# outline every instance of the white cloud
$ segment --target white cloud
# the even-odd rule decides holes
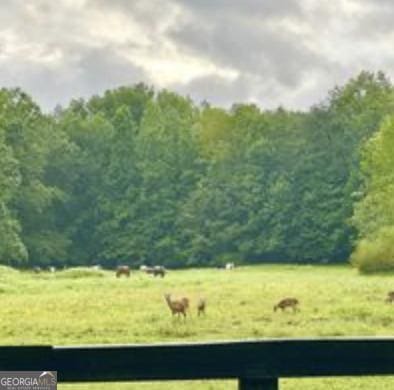
[[[394,62],[392,43],[394,39],[394,3],[389,0],[333,0],[329,2],[319,2],[315,0],[290,0],[274,1],[246,0],[237,2],[224,0],[139,0],[133,1],[119,0],[2,0],[0,6],[0,86],[21,86],[47,108],[54,107],[59,102],[65,104],[70,98],[100,93],[105,89],[141,81],[160,87],[169,87],[200,100],[207,99],[216,104],[229,105],[233,102],[254,101],[269,109],[280,104],[293,108],[306,108],[324,97],[328,89],[354,75],[363,69],[372,70],[380,69],[392,75]]]

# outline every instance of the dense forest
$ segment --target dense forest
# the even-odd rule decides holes
[[[141,264],[161,264],[171,267],[219,265],[231,260],[239,264],[269,262],[322,263],[351,261],[372,270],[383,258],[385,270],[394,266],[394,210],[394,88],[383,73],[362,72],[348,83],[329,92],[326,99],[306,112],[289,111],[283,108],[268,111],[251,104],[235,104],[228,111],[205,102],[198,104],[189,99],[166,90],[156,91],[143,84],[106,91],[103,95],[73,101],[66,107],[58,107],[50,114],[44,113],[31,97],[19,89],[0,89],[0,262],[14,266],[51,265],[100,265],[111,267],[122,262],[136,267]]]

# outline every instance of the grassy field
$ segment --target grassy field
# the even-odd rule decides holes
[[[100,343],[136,343],[205,340],[250,339],[269,337],[366,335],[392,335],[394,328],[394,308],[384,302],[387,292],[394,289],[394,276],[361,276],[349,267],[309,266],[262,266],[238,268],[232,271],[210,269],[200,270],[172,271],[163,279],[136,272],[129,278],[116,279],[114,272],[72,269],[55,273],[45,273],[37,274],[12,270],[4,267],[0,268],[0,345],[34,344],[53,344],[62,345]],[[281,389],[289,390],[302,389],[312,390],[335,389],[373,389],[386,390],[394,388],[394,378],[346,378],[333,379],[281,380]],[[236,382],[191,382],[131,384],[60,385],[60,389],[76,390],[83,389],[165,390],[172,389],[236,389]],[[185,321],[172,318],[162,295],[168,291],[175,296],[188,296],[191,301],[191,316]],[[296,296],[301,302],[299,313],[273,313],[273,304],[285,296]],[[197,317],[193,305],[199,297],[205,297],[208,303],[206,318]]]

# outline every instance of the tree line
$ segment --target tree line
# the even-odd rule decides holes
[[[394,95],[392,84],[383,73],[362,72],[343,86],[334,88],[323,101],[302,113],[281,108],[266,111],[252,104],[235,104],[228,110],[203,103],[197,104],[190,99],[166,90],[157,91],[143,84],[109,90],[101,96],[74,100],[66,107],[58,107],[50,114],[44,113],[31,97],[19,89],[0,89],[0,262],[11,265],[76,265],[161,264],[171,267],[220,265],[228,261],[243,263],[279,262],[310,263],[345,262],[351,257],[356,265],[371,257],[373,243],[394,236],[394,176],[393,172],[394,128]],[[390,250],[392,261],[394,267],[394,250]]]

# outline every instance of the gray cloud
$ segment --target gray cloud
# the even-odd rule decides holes
[[[254,0],[243,0],[242,2],[223,0],[196,0],[192,1],[184,0],[174,0],[179,4],[191,10],[191,11],[211,17],[219,18],[229,16],[233,16],[237,18],[248,17],[258,18],[263,17],[281,17],[288,16],[292,17],[301,15],[303,11],[299,1],[295,0],[268,1]]]
[[[247,78],[249,77],[238,77],[234,80],[230,80],[216,75],[208,75],[197,78],[186,84],[175,84],[171,85],[171,88],[184,95],[188,95],[195,101],[198,103],[205,101],[218,103],[223,106],[228,107],[237,102],[255,102],[253,99],[253,93],[250,88],[252,81]]]
[[[131,85],[147,78],[143,70],[131,64],[115,54],[110,48],[86,50],[79,52],[79,56],[63,66],[61,69],[48,66],[29,64],[5,64],[1,66],[7,71],[2,73],[2,86],[11,87],[21,86],[35,97],[46,108],[52,108],[57,104],[66,105],[71,98],[87,97],[121,85]]]
[[[95,22],[90,25],[86,15],[92,10],[81,2],[80,8],[65,1],[56,3],[43,0],[38,0],[33,2],[10,2],[8,6],[0,5],[0,11],[4,7],[6,13],[0,12],[3,17],[3,40],[0,46],[0,64],[2,71],[0,75],[0,82],[2,86],[11,87],[20,86],[31,94],[46,108],[53,108],[57,103],[65,104],[73,97],[86,97],[120,85],[135,83],[148,78],[143,69],[122,55],[121,48],[122,44],[116,43],[112,45],[107,41],[96,39]]]
[[[151,33],[164,21],[166,20],[165,15],[172,12],[173,4],[171,1],[165,0],[132,0],[134,1],[126,0],[89,0],[87,4],[91,7],[102,10],[104,12],[115,9],[138,21],[142,22],[145,26],[149,26]]]
[[[187,52],[200,56],[204,56],[223,67],[229,66],[241,72],[256,75],[263,75],[275,78],[279,83],[293,87],[302,81],[303,74],[313,67],[324,67],[327,61],[302,44],[295,34],[288,35],[277,29],[261,24],[245,23],[236,28],[230,23],[224,23],[205,30],[194,26],[186,26],[171,33],[171,35],[181,48]]]
[[[325,3],[310,1],[260,2],[252,0],[244,2],[231,2],[231,7],[224,6],[225,1],[198,1],[190,2],[178,0],[187,15],[182,24],[173,27],[169,32],[170,37],[175,41],[180,50],[208,59],[222,67],[228,67],[238,71],[242,80],[248,84],[249,97],[268,107],[280,104],[296,108],[305,108],[322,99],[328,90],[364,69],[375,71],[381,69],[390,74],[394,56],[388,47],[393,38],[394,26],[392,22],[394,14],[394,4],[389,0],[332,1]],[[205,79],[190,83],[191,91]],[[232,86],[239,84],[239,78],[236,83]]]
[[[391,0],[335,0],[323,3],[310,0],[263,1],[259,0],[230,1],[226,0],[138,0],[134,1],[122,0],[3,0],[0,5],[0,86],[19,86],[31,93],[45,108],[52,108],[59,102],[64,104],[71,98],[99,93],[108,88],[142,81],[177,90],[200,101],[206,99],[213,103],[228,106],[233,102],[252,101],[270,109],[281,104],[292,108],[306,108],[324,97],[328,89],[365,69],[374,71],[380,69],[392,75],[394,56],[392,52],[394,4]]]
[[[394,17],[394,3],[390,0],[360,0],[360,2],[367,11],[360,19],[358,24],[355,27],[354,34],[362,39],[370,40],[375,39],[388,39],[389,35],[394,34],[394,25],[393,21]]]

